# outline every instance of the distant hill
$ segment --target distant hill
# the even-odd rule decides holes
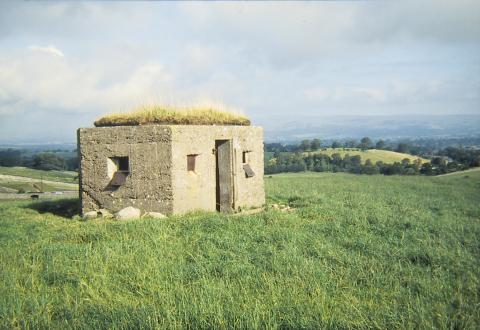
[[[407,157],[410,161],[414,161],[415,159],[419,159],[423,162],[427,162],[429,160],[419,157],[408,154],[391,151],[383,150],[371,149],[363,151],[357,148],[328,148],[325,150],[321,150],[313,152],[307,152],[304,154],[325,154],[330,156],[336,153],[340,154],[342,158],[347,154],[353,156],[360,155],[363,164],[368,158],[374,163],[381,161],[385,163],[392,164],[395,162],[400,162]]]
[[[359,139],[365,136],[376,139],[381,138],[388,139],[423,138],[436,138],[457,137],[478,136],[478,128],[480,124],[480,115],[475,114],[469,115],[389,115],[375,116],[371,115],[333,116],[325,116],[305,115],[297,112],[293,120],[291,115],[273,115],[265,118],[259,117],[254,123],[265,127],[265,140],[271,142],[281,142],[298,141],[302,139],[321,138],[322,140],[329,139],[341,139],[350,138]]]

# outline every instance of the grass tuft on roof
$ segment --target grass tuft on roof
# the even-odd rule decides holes
[[[239,114],[221,109],[217,109],[213,107],[186,107],[182,108],[170,106],[156,105],[149,105],[140,107],[129,113],[119,113],[107,115],[95,121],[94,124],[96,127],[115,126],[133,126],[153,124],[193,125],[234,125],[249,126],[250,122],[249,118]]]

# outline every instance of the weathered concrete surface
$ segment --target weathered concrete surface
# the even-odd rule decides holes
[[[158,212],[166,215],[183,213],[195,210],[216,210],[217,196],[215,140],[231,140],[231,158],[232,210],[238,210],[262,206],[265,202],[263,179],[263,131],[261,127],[243,126],[147,125],[143,126],[125,126],[78,129],[78,146],[80,162],[80,193],[83,213],[94,210],[105,209],[116,212],[128,206],[132,206],[146,212]],[[118,187],[109,186],[112,176],[110,157],[129,157],[129,172],[124,184]],[[243,166],[243,151],[248,153],[247,162],[255,173],[253,177],[247,178]],[[187,155],[195,155],[195,171],[187,171]]]
[[[232,140],[232,154],[233,208],[235,210],[262,206],[265,202],[263,175],[264,168],[263,137],[263,131],[262,127],[246,126],[211,126],[180,125],[171,127],[172,133],[172,156],[174,160],[172,167],[172,188],[174,196],[173,213],[182,213],[195,210],[216,210],[216,165],[215,140]],[[248,151],[248,162],[255,173],[255,177],[247,178],[243,169],[242,156],[244,151]],[[188,172],[186,158],[187,154],[197,154],[195,174]]]
[[[79,129],[78,133],[80,164],[80,191],[82,203],[82,213],[103,208],[116,212],[127,206],[133,206],[145,210],[160,212],[166,214],[171,213],[173,207],[171,185],[171,132],[168,126],[153,126],[107,127]],[[129,156],[130,172],[124,185],[117,188],[108,186],[111,179],[108,174],[108,158],[120,156]]]

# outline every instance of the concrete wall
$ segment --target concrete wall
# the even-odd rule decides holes
[[[171,132],[169,126],[150,126],[129,126],[89,128],[78,130],[78,138],[80,162],[80,190],[83,213],[101,208],[105,208],[115,212],[127,206],[133,206],[143,210],[161,212],[169,215],[173,209],[171,182]],[[108,185],[111,179],[108,174],[109,163],[108,158],[109,157],[129,156],[130,173],[127,177],[125,184],[114,190]]]
[[[214,150],[215,146],[215,140],[233,140],[233,160],[234,204],[236,210],[262,206],[265,202],[265,198],[263,178],[263,131],[261,127],[245,126],[171,126],[172,132],[172,186],[174,197],[173,213],[183,213],[199,209],[216,211],[216,180],[215,171],[216,167]],[[242,156],[242,151],[249,151],[249,163],[255,173],[255,177],[247,178],[243,169]],[[187,158],[188,154],[197,154],[195,173],[187,171]]]
[[[232,140],[233,152],[232,160],[234,191],[234,205],[236,210],[262,206],[265,202],[263,178],[263,131],[261,127],[243,126],[198,126],[168,125],[147,125],[143,126],[122,126],[79,129],[78,134],[80,165],[80,191],[82,202],[82,212],[105,208],[115,212],[127,206],[133,206],[145,211],[154,211],[166,214],[183,213],[195,210],[216,211],[216,187],[215,140]],[[108,158],[129,156],[130,172],[124,184],[114,191],[109,187],[111,167]],[[248,151],[248,162],[255,173],[255,177],[247,178],[243,169],[242,151]],[[196,155],[194,172],[187,170],[187,155]]]

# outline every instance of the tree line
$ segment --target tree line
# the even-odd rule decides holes
[[[379,139],[375,142],[369,137],[364,137],[360,140],[353,139],[335,140],[306,139],[298,143],[289,143],[285,144],[279,143],[265,143],[265,150],[269,152],[280,152],[313,151],[328,148],[358,148],[364,150],[370,149],[387,150],[419,156],[427,158],[445,154],[448,148],[452,148],[458,150],[464,150],[464,152],[470,154],[472,150],[477,150],[480,145],[480,137],[448,138],[439,139],[435,138],[407,139],[397,140],[389,140]]]
[[[265,174],[270,174],[286,172],[300,172],[304,171],[327,172],[345,172],[357,174],[367,174],[371,175],[375,174],[394,175],[438,175],[467,169],[470,167],[455,161],[448,162],[443,157],[435,157],[429,162],[422,163],[420,159],[412,160],[406,158],[399,162],[395,162],[392,164],[379,161],[373,163],[369,158],[363,163],[360,155],[350,156],[348,153],[343,156],[337,152],[331,155],[320,154],[304,155],[300,153],[293,153],[283,152],[278,157],[269,159],[266,163],[265,168]]]
[[[362,150],[373,149],[373,148],[380,149],[384,149],[388,146],[384,140],[379,140],[375,143],[368,137],[363,137],[359,142],[355,140],[346,140],[342,142],[337,140],[333,140],[330,144],[325,144],[318,138],[310,140],[311,139],[304,139],[298,144],[265,143],[265,150],[271,152],[292,152],[311,151],[315,151],[329,147],[334,148],[358,148]]]
[[[343,156],[339,153],[334,153],[330,156],[325,154],[303,153],[308,151],[326,150],[319,139],[309,140],[303,140],[298,144],[283,145],[278,143],[265,144],[265,149],[268,153],[273,154],[271,158],[266,157],[265,168],[265,174],[308,171],[323,172],[345,172],[359,174],[409,175],[436,175],[454,172],[480,166],[480,150],[472,147],[449,147],[433,151],[430,147],[423,149],[423,145],[416,145],[405,142],[392,143],[381,139],[375,142],[368,137],[364,137],[360,141],[346,140],[342,142],[334,140],[329,147],[336,149],[342,148],[344,152],[352,148],[357,148],[362,150],[375,149],[415,154],[431,160],[423,163],[419,159],[412,161],[408,158],[392,164],[379,161],[374,163],[368,158],[363,163],[360,155],[351,156],[347,153]]]
[[[53,152],[40,152],[33,155],[26,155],[21,150],[10,148],[8,149],[0,150],[0,166],[12,167],[15,166],[20,166],[43,170],[69,170],[73,171],[78,170],[78,157],[63,157]]]

